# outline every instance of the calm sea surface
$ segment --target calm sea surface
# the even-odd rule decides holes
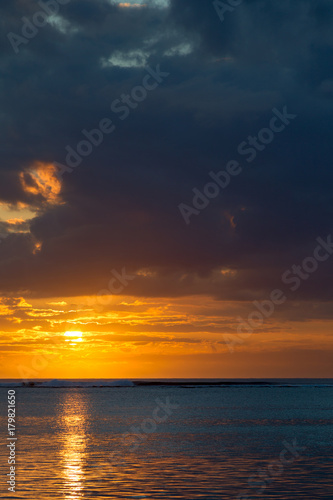
[[[176,385],[120,387],[15,387],[17,410],[16,427],[16,493],[8,492],[6,483],[9,470],[7,440],[7,387],[0,387],[1,471],[0,497],[16,499],[185,499],[302,499],[316,500],[333,498],[332,472],[333,466],[333,381],[326,381],[324,386],[299,384],[258,386],[249,385],[225,386]]]

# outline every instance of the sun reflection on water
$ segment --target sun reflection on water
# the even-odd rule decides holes
[[[60,405],[59,424],[63,430],[63,438],[61,444],[61,448],[59,452],[61,464],[63,470],[64,498],[68,500],[76,500],[82,498],[84,493],[84,468],[86,461],[86,456],[87,438],[86,434],[87,416],[87,402],[83,394],[78,391],[64,391],[62,395],[62,400]]]

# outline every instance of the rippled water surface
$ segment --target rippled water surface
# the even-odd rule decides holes
[[[1,498],[34,499],[191,499],[271,499],[290,500],[295,498],[316,500],[333,498],[332,476],[333,426],[333,387],[254,387],[250,386],[212,387],[185,387],[180,385],[115,388],[17,388],[17,494],[7,493],[6,402],[8,388],[0,387],[1,433]],[[293,453],[286,449],[294,443],[298,447]],[[175,406],[165,410],[162,405],[169,402]]]

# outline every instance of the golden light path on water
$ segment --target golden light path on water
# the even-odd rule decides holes
[[[61,408],[58,420],[59,425],[63,430],[63,438],[61,443],[60,456],[60,460],[63,471],[64,489],[65,499],[70,500],[76,500],[82,498],[84,485],[84,468],[86,456],[86,450],[87,442],[86,429],[88,412],[87,403],[83,394],[76,390],[65,391],[61,394],[63,399],[60,408]]]

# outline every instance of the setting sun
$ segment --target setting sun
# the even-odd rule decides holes
[[[82,332],[78,331],[66,331],[63,336],[70,337],[72,338],[66,339],[66,342],[71,342],[70,346],[71,345],[76,345],[77,342],[81,342],[83,341],[82,336],[83,335]]]
[[[73,337],[82,337],[82,332],[78,331],[68,331],[66,332],[65,332],[64,336]]]

